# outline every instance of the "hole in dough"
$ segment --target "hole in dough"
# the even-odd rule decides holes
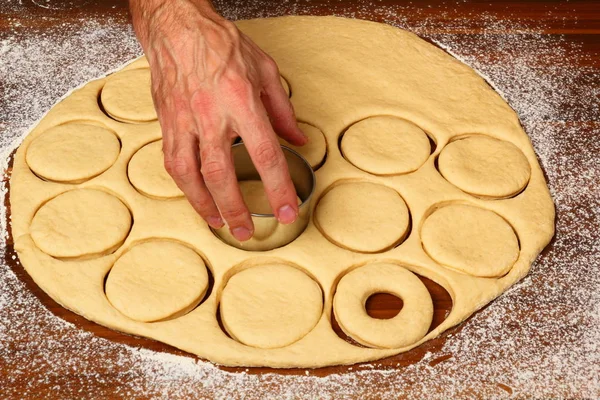
[[[450,142],[440,153],[437,164],[440,174],[449,182],[463,191],[473,195],[485,198],[504,198],[511,197],[521,192],[526,186],[530,178],[531,170],[528,160],[519,148],[512,143],[480,135],[463,138]]]
[[[106,295],[111,304],[124,315],[134,320],[144,322],[150,322],[176,318],[187,313],[199,304],[207,292],[209,281],[209,277],[206,266],[201,256],[187,246],[175,242],[164,240],[153,240],[133,246],[117,260],[109,273],[105,286]]]
[[[319,201],[315,210],[315,224],[327,239],[339,246],[350,250],[367,253],[373,253],[385,251],[394,247],[401,243],[408,233],[410,224],[410,213],[403,199],[395,190],[382,185],[366,182],[348,182],[333,186]]]
[[[333,306],[337,322],[344,332],[358,342],[365,346],[377,348],[400,348],[416,342],[426,335],[432,322],[434,309],[431,297],[423,282],[414,274],[408,270],[398,265],[386,263],[373,263],[355,269],[343,276],[338,283],[333,302]],[[365,308],[366,301],[372,294],[381,292],[390,293],[402,299],[403,305],[399,313],[391,319],[377,319],[370,316]]]
[[[392,175],[409,173],[419,169],[428,158],[431,153],[430,138],[421,128],[406,120],[391,116],[374,116],[358,122],[347,129],[340,142],[340,149],[345,158],[356,167],[364,171],[377,175]]]
[[[30,228],[31,237],[40,250],[54,257],[61,258],[80,258],[98,256],[112,253],[124,242],[131,228],[132,218],[129,209],[116,197],[103,191],[91,189],[76,189],[61,194],[42,205],[33,218]]]
[[[518,239],[511,225],[494,212],[470,205],[454,204],[437,209],[425,220],[421,229],[421,238],[424,249],[433,260],[449,268],[471,275],[481,277],[498,277],[507,273],[516,261],[520,252]]]
[[[299,127],[308,138],[308,143],[303,146],[295,146],[290,144],[283,139],[279,137],[279,143],[294,150],[303,156],[315,171],[324,163],[327,151],[326,139],[322,131],[314,126],[302,122],[298,122]]]
[[[184,195],[164,167],[164,156],[162,150],[162,139],[146,145],[136,152],[131,159],[128,166],[128,175],[130,183],[141,193],[152,198],[163,199],[183,197]]]
[[[157,120],[157,116],[152,98],[151,89],[151,77],[150,70],[146,68],[118,72],[108,77],[101,93],[101,99],[102,108],[109,117],[118,121],[128,123],[144,123]]]
[[[378,319],[390,319],[396,316],[401,310],[403,306],[403,302],[401,298],[389,293],[380,293],[375,293],[368,297],[365,303],[365,310],[370,317]]]
[[[44,180],[67,183],[81,183],[101,174],[111,167],[119,156],[121,145],[119,140],[113,132],[103,127],[81,123],[67,123],[49,129],[33,140],[27,149],[26,161],[31,171]]]
[[[297,268],[284,264],[266,264],[245,269],[231,277],[223,290],[220,305],[221,319],[227,333],[236,340],[249,346],[260,348],[278,348],[290,345],[301,339],[313,329],[322,315],[323,301],[321,288],[312,278]]]

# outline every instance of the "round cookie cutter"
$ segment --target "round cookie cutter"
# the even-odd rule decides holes
[[[306,228],[310,219],[311,203],[316,184],[316,180],[314,172],[308,161],[297,152],[286,146],[281,146],[288,166],[292,182],[301,201],[297,220],[293,223],[288,225],[280,224],[274,214],[267,214],[251,213],[251,217],[255,227],[253,236],[249,241],[239,242],[230,232],[228,226],[217,229],[212,229],[214,233],[226,243],[240,249],[252,251],[266,251],[281,247],[295,240]],[[238,181],[253,180],[261,180],[260,176],[253,163],[245,145],[241,142],[233,145],[231,149]]]

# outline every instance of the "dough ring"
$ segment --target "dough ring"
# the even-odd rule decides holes
[[[221,319],[226,330],[233,338],[246,345],[265,349],[283,347],[298,341],[312,330],[322,315],[323,302],[321,288],[312,278],[296,268],[283,264],[268,264],[245,269],[230,278],[222,293],[220,308]]]
[[[102,105],[107,114],[116,120],[127,123],[143,123],[157,120],[157,115],[155,110],[150,87],[151,77],[150,70],[146,68],[141,68],[115,73],[108,78],[101,94],[101,99]]]
[[[86,189],[76,189],[64,193],[50,200],[39,209],[32,220],[30,230],[32,239],[40,249],[51,256],[63,258],[72,258],[94,256],[112,253],[123,243],[131,227],[131,216],[127,207],[117,198],[103,191]]]
[[[67,123],[50,129],[35,139],[30,145],[26,155],[26,161],[33,172],[44,179],[57,182],[78,183],[88,180],[102,173],[112,166],[119,156],[120,148],[120,143],[115,134],[108,129],[93,125],[77,123]]]
[[[128,166],[128,174],[131,184],[141,193],[149,197],[160,199],[183,197],[184,195],[164,167],[164,156],[162,150],[162,140],[150,143],[138,150],[131,159]]]
[[[433,259],[446,266],[471,275],[483,277],[495,277],[504,275],[513,266],[519,255],[519,245],[518,240],[511,226],[502,218],[493,212],[469,205],[456,204],[447,206],[435,211],[426,219],[421,231],[421,235],[424,248]]]
[[[336,319],[344,332],[358,342],[368,347],[387,348],[398,348],[410,345],[425,336],[431,324],[433,316],[433,303],[429,293],[425,286],[417,276],[401,266],[385,263],[373,263],[358,268],[343,276],[338,284],[334,299],[334,310]],[[365,304],[368,298],[375,293],[389,293],[402,299],[403,307],[397,315],[390,319],[376,319],[368,315],[365,308]]]
[[[464,191],[479,197],[498,198],[510,197],[522,191],[530,179],[531,169],[528,161],[522,151],[512,143],[484,136],[479,135],[463,138],[449,143],[441,152],[438,161],[439,171],[448,181]]]
[[[205,264],[201,257],[193,250],[179,243],[154,240],[135,245],[118,259],[112,268],[107,278],[105,286],[106,296],[115,308],[131,319],[144,322],[150,322],[174,318],[185,314],[196,306],[202,299],[206,293],[208,285],[208,276]]]

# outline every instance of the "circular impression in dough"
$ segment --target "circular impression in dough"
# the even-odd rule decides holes
[[[404,174],[415,171],[428,159],[431,149],[428,136],[421,128],[406,120],[390,116],[375,116],[363,120],[351,126],[344,134],[341,141],[341,150],[345,158],[356,167],[364,171],[378,175]]]
[[[425,251],[437,262],[447,267],[478,277],[496,277],[501,276],[508,272],[519,256],[519,245],[517,237],[512,228],[504,219],[495,213],[475,206],[457,204],[443,207],[433,212],[425,221],[422,227],[421,234],[422,241]]]
[[[308,143],[303,146],[295,146],[290,144],[282,138],[279,138],[279,143],[294,150],[303,156],[315,171],[321,165],[326,156],[327,148],[325,137],[321,131],[321,130],[309,124],[300,122],[297,125],[308,138]]]
[[[105,128],[93,125],[77,123],[67,123],[49,129],[33,140],[27,149],[26,161],[30,169],[37,175],[42,178],[50,181],[72,183],[79,183],[101,174],[113,165],[120,153],[120,142],[113,132]]]
[[[151,94],[151,76],[149,68],[136,69],[115,73],[108,78],[101,92],[101,101],[106,113],[114,119],[122,122],[131,123],[142,123],[157,120],[157,116]]]
[[[291,92],[290,87],[287,81],[284,77],[280,76],[280,80],[281,84],[283,87],[285,91],[288,96],[289,98],[291,94]]]
[[[405,237],[408,231],[410,218],[408,209],[404,201],[396,191],[383,185],[365,182],[340,183],[327,192],[320,200],[315,210],[315,223],[326,237],[336,245],[355,251],[370,253],[384,251],[400,243]]]
[[[472,136],[450,142],[442,151],[438,159],[439,171],[445,179],[465,192],[478,196],[485,197],[500,198],[509,197],[518,193],[527,185],[530,177],[531,169],[527,159],[520,149],[512,143],[485,136]]]
[[[116,261],[107,278],[105,288],[106,295],[112,305],[123,314],[136,321],[149,322],[171,319],[185,314],[197,306],[204,297],[208,287],[208,275],[206,266],[201,256],[191,249],[179,243],[168,241],[155,240],[135,245]]]
[[[312,330],[321,317],[323,305],[322,293],[319,285],[311,278],[299,269],[283,264],[268,264],[248,268],[232,276],[223,290],[220,305],[220,314],[224,327],[231,337],[246,345],[259,348],[280,348],[294,343],[302,338]]]
[[[399,348],[415,343],[426,335],[431,324],[433,316],[433,303],[430,295],[426,287],[416,275],[401,266],[387,263],[373,263],[357,268],[342,277],[337,287],[333,306],[336,319],[344,332],[358,342],[368,347],[385,348]],[[403,307],[397,315],[390,319],[379,319],[373,318],[367,314],[365,304],[368,298],[375,293],[389,293],[402,299]]]
[[[164,167],[164,156],[162,150],[162,139],[146,145],[136,152],[131,159],[128,166],[128,174],[131,184],[140,192],[148,197],[157,198],[173,198],[185,196],[179,188]]]
[[[128,208],[116,197],[103,191],[91,189],[76,189],[61,194],[42,205],[33,218],[30,228],[31,237],[37,246],[44,252],[54,257],[64,258],[87,257],[113,253],[124,241],[130,230],[132,219]]]

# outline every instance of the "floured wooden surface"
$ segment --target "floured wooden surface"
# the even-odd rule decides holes
[[[594,156],[600,150],[594,138],[599,126],[593,122],[599,117],[591,106],[599,88],[592,67],[578,67],[586,57],[572,43],[532,33],[522,36],[484,34],[472,39],[440,35],[433,38],[485,74],[504,94],[522,118],[547,175],[558,210],[557,238],[532,269],[529,277],[466,323],[460,332],[449,336],[444,347],[410,366],[391,370],[378,364],[348,368],[321,377],[296,375],[229,373],[202,361],[146,350],[140,350],[94,336],[51,314],[13,274],[21,266],[1,267],[0,272],[4,290],[0,296],[0,358],[11,375],[3,375],[3,387],[20,397],[54,390],[54,395],[71,396],[83,393],[152,396],[206,396],[227,398],[232,394],[259,397],[265,391],[296,397],[373,396],[382,389],[391,399],[403,395],[448,397],[452,395],[497,396],[592,396],[598,396],[598,297],[598,235],[594,227],[598,222],[598,166]],[[0,73],[9,90],[3,94],[2,144],[8,153],[13,149],[12,142],[65,92],[134,56],[139,51],[130,30],[121,26],[103,27],[92,21],[47,32],[45,38],[31,33],[26,40],[16,31],[11,39],[2,41]],[[488,19],[489,31],[518,29]],[[420,26],[403,26],[427,34],[427,20]],[[509,54],[494,60],[486,60],[486,54]],[[390,10],[387,18],[397,22],[397,10]],[[96,50],[83,54],[82,44]],[[541,70],[550,58],[555,62]],[[57,76],[57,85],[47,77]],[[431,361],[451,357],[437,364]],[[325,373],[317,370],[307,375]],[[47,61],[40,67],[40,58]]]

